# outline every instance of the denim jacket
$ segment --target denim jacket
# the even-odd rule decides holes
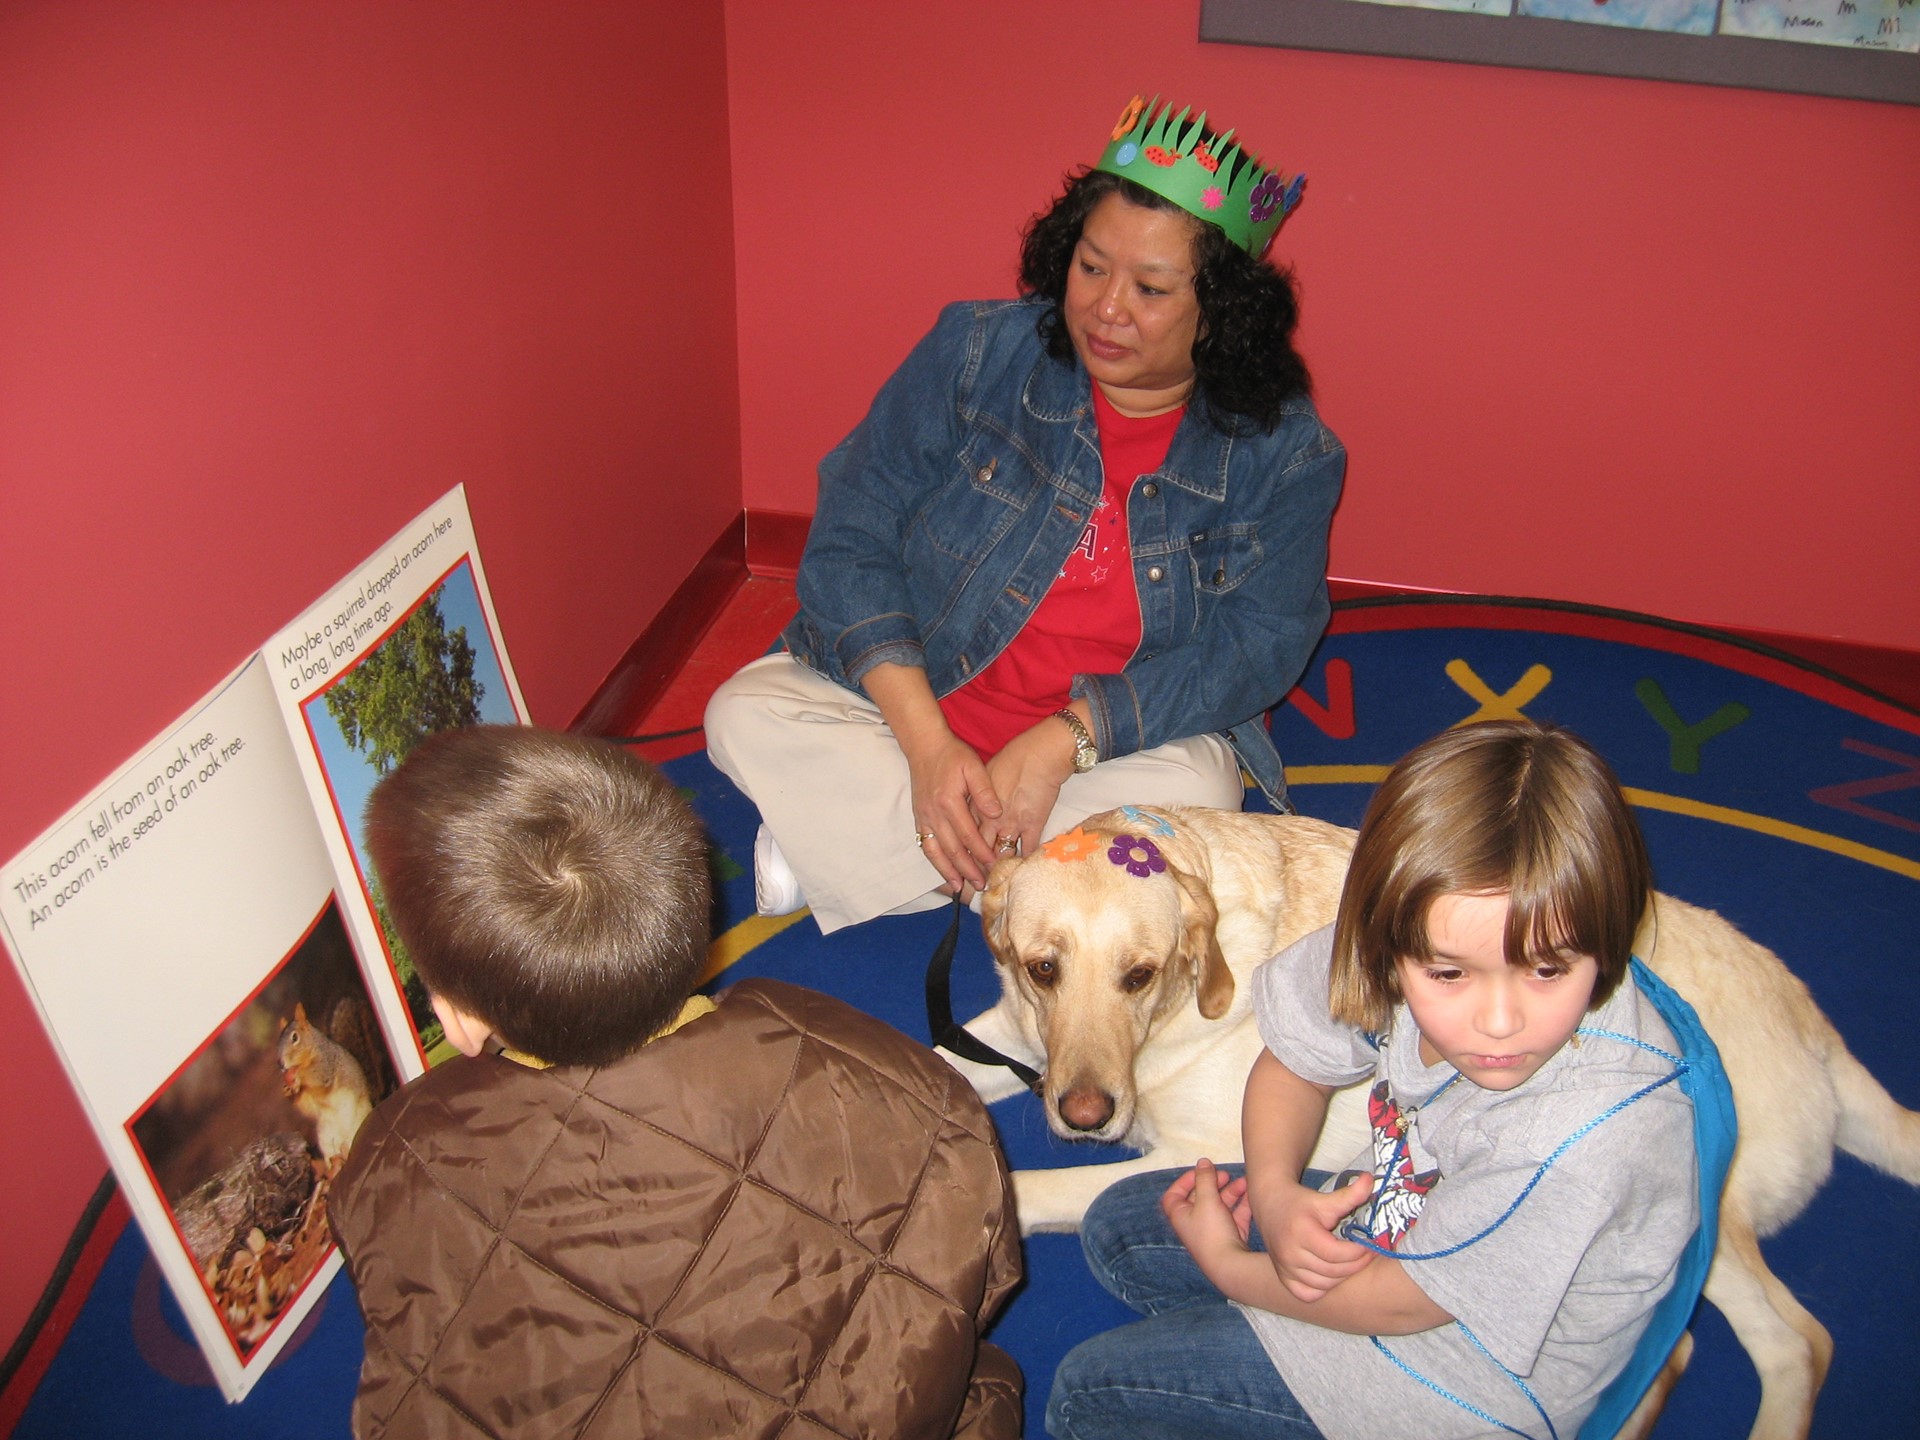
[[[1035,330],[1045,302],[1030,300],[952,304],[882,388],[865,420],[820,463],[818,503],[798,575],[799,612],[782,637],[795,658],[850,689],[880,662],[924,666],[935,694],[944,697],[992,662],[1022,626],[1056,577],[1102,492],[1104,480],[1088,376],[1077,362],[1049,358]],[[1281,764],[1262,720],[1300,675],[1330,615],[1325,582],[1328,530],[1344,472],[1345,450],[1300,395],[1271,434],[1223,435],[1190,405],[1160,469],[1134,482],[1128,503],[1129,532],[1142,627],[1141,645],[1120,673],[1077,675],[1070,690],[1089,702],[1099,754],[1109,759],[1202,733],[1221,732],[1269,799],[1287,810]]]

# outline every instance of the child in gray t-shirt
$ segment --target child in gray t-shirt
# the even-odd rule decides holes
[[[1644,841],[1606,762],[1570,733],[1517,721],[1459,727],[1414,750],[1393,769],[1367,809],[1335,925],[1305,938],[1255,974],[1255,1009],[1266,1046],[1248,1080],[1243,1115],[1246,1174],[1228,1177],[1204,1159],[1190,1172],[1124,1181],[1094,1202],[1081,1233],[1101,1283],[1149,1318],[1084,1343],[1059,1367],[1047,1427],[1059,1440],[1166,1435],[1380,1437],[1572,1436],[1633,1350],[1699,1221],[1692,1107],[1679,1085],[1675,1037],[1631,978],[1631,941],[1652,888]],[[1301,1177],[1333,1088],[1368,1080],[1373,1146],[1340,1177]]]

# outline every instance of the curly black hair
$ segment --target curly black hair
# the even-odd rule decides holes
[[[1274,430],[1289,399],[1312,392],[1308,369],[1292,343],[1298,320],[1298,298],[1292,272],[1250,255],[1218,228],[1127,178],[1103,171],[1083,170],[1068,175],[1064,192],[1044,211],[1032,217],[1023,234],[1020,273],[1021,293],[1052,302],[1037,324],[1048,354],[1064,362],[1075,358],[1062,310],[1069,271],[1085,220],[1103,199],[1116,193],[1132,204],[1178,214],[1191,220],[1196,295],[1202,316],[1194,350],[1197,395],[1211,424],[1226,434]]]

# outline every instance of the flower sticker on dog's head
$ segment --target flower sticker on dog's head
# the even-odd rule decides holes
[[[1130,874],[1142,878],[1147,878],[1166,869],[1166,861],[1153,841],[1144,837],[1136,837],[1123,834],[1116,835],[1108,856],[1109,862],[1126,868]]]
[[[1097,853],[1101,842],[1097,837],[1090,835],[1079,825],[1070,830],[1056,835],[1041,847],[1042,856],[1064,863],[1083,859]]]
[[[1171,824],[1161,817],[1152,815],[1133,805],[1120,806],[1121,812],[1135,827],[1145,829],[1162,838],[1172,838],[1175,832]]]

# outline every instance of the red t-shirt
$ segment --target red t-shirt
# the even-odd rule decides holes
[[[1075,674],[1119,672],[1138,648],[1141,632],[1139,604],[1133,580],[1126,504],[1136,480],[1156,470],[1164,461],[1185,407],[1150,417],[1128,417],[1116,411],[1096,385],[1092,387],[1104,477],[1103,492],[1065,564],[1021,630],[992,663],[939,703],[951,729],[986,760],[1034,723],[1066,706]]]

